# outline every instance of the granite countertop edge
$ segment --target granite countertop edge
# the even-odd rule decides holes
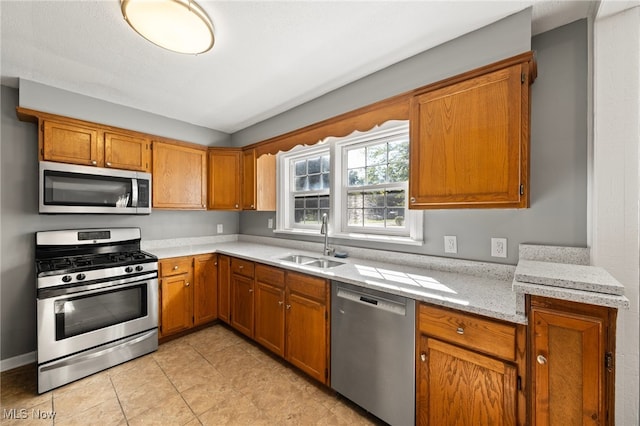
[[[474,274],[436,270],[419,266],[385,262],[374,259],[351,257],[345,259],[331,258],[344,264],[333,268],[325,269],[301,266],[279,259],[292,253],[324,258],[329,258],[314,251],[283,246],[276,246],[260,242],[242,241],[227,239],[226,241],[200,240],[191,241],[191,244],[168,245],[152,244],[142,248],[161,259],[212,253],[223,254],[282,268],[406,297],[419,301],[519,324],[527,324],[527,319],[512,288],[512,280]],[[464,271],[469,270],[470,261],[461,261]],[[488,266],[482,262],[477,262],[479,273]],[[456,259],[450,259],[455,263]]]

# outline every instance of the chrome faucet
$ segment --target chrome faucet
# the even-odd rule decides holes
[[[329,256],[333,254],[335,250],[335,249],[328,246],[328,216],[325,212],[322,216],[322,221],[320,233],[325,236],[324,237],[324,242],[323,253],[325,256]]]

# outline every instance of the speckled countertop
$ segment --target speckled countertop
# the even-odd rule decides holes
[[[526,324],[525,294],[536,295],[617,308],[629,308],[629,300],[623,295],[624,287],[602,269],[588,266],[590,252],[585,248],[579,248],[521,244],[519,248],[520,264],[516,266],[395,252],[348,247],[335,247],[340,251],[348,251],[349,257],[345,259],[330,258],[344,264],[328,269],[298,265],[280,259],[288,255],[299,254],[321,258],[322,245],[318,243],[242,235],[219,236],[142,241],[142,249],[154,254],[160,259],[216,252],[262,263],[407,297],[417,300],[511,322]]]
[[[276,239],[261,237],[241,237],[240,241],[233,238],[195,238],[190,241],[181,240],[143,241],[142,248],[162,259],[167,258],[215,252],[339,281],[403,296],[430,303],[520,324],[527,324],[526,317],[517,306],[516,294],[512,289],[514,266],[407,254],[373,250],[348,248],[350,256],[345,259],[330,258],[344,263],[339,266],[327,269],[297,265],[280,259],[290,254],[299,254],[321,257],[321,244],[287,241],[288,247]]]

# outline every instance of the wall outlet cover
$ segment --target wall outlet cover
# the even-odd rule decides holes
[[[491,238],[491,256],[494,257],[507,258],[507,238]]]
[[[223,233],[223,224],[217,224],[217,232],[218,234]]]
[[[444,236],[444,252],[447,253],[457,253],[457,240],[456,236]]]
[[[272,229],[273,227],[273,218],[269,218],[268,221],[268,229]]]

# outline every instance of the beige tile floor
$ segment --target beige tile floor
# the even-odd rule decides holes
[[[161,345],[156,352],[104,371],[41,395],[36,394],[35,366],[31,365],[2,373],[0,377],[0,424],[5,425],[130,425],[148,424],[177,425],[373,425],[382,423],[334,393],[222,325],[215,325],[208,328]]]

